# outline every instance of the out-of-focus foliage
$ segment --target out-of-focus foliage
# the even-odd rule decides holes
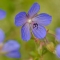
[[[22,11],[28,12],[28,11],[32,5],[32,4],[36,2],[39,3],[41,8],[40,7],[40,12],[38,13],[47,13],[51,15],[52,17],[52,21],[50,25],[46,27],[47,29],[52,30],[53,34],[54,33],[56,28],[59,27],[60,27],[60,0],[0,0],[0,9],[2,9],[6,11],[7,13],[7,15],[5,19],[0,21],[0,28],[2,28],[5,32],[6,36],[5,41],[10,40],[8,39],[13,39],[17,40],[20,44],[21,46],[20,50],[21,54],[21,58],[19,59],[9,58],[4,56],[0,56],[0,59],[3,60],[27,60],[31,57],[30,54],[31,51],[35,51],[36,47],[36,43],[34,42],[33,37],[31,38],[32,39],[27,42],[23,41],[21,38],[20,31],[20,27],[16,27],[14,23],[14,21],[16,14]],[[47,52],[43,57],[44,60],[60,60],[60,59],[57,58],[56,55],[55,55],[52,53],[48,51]],[[49,36],[49,40],[52,41],[54,41],[54,38]]]

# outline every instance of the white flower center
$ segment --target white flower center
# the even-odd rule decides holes
[[[28,19],[28,23],[31,23],[33,21],[30,19]]]

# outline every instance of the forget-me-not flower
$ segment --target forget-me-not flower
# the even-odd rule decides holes
[[[30,40],[31,36],[30,32],[32,32],[36,38],[41,39],[43,39],[46,35],[46,29],[43,27],[49,25],[51,23],[52,17],[49,15],[45,13],[42,13],[38,15],[37,13],[38,13],[40,9],[40,5],[38,3],[34,3],[26,15],[26,12],[21,12],[16,15],[15,20],[15,25],[18,26],[22,26],[21,31],[21,35],[23,40],[27,41]],[[30,31],[30,29],[31,29],[31,30]]]
[[[56,39],[59,43],[60,41],[60,28],[57,28],[56,31]]]
[[[59,59],[60,57],[60,43],[58,46],[57,44],[56,50],[56,54]]]
[[[9,40],[5,43],[3,42],[5,38],[5,35],[2,29],[0,29],[0,55],[3,54],[8,57],[13,58],[20,58],[20,54],[19,51],[20,45],[18,44],[19,43],[14,40]]]
[[[0,9],[0,20],[3,20],[6,16],[6,12],[4,10]]]

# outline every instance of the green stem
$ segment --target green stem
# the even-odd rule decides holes
[[[54,38],[55,36],[55,35],[52,31],[51,32],[48,28],[47,33],[53,36]]]

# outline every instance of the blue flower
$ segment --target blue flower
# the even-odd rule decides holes
[[[56,31],[56,39],[59,43],[60,41],[60,28],[57,28]]]
[[[20,45],[14,40],[9,40],[5,43],[3,42],[5,38],[5,35],[2,29],[0,29],[0,54],[3,54],[8,57],[13,58],[20,58],[20,54],[19,51]]]
[[[60,43],[58,46],[57,44],[56,50],[56,54],[59,59],[60,57]]]
[[[4,10],[0,9],[0,20],[3,20],[6,16],[6,12]]]
[[[40,9],[40,5],[38,3],[34,3],[28,12],[28,14],[25,13],[27,12],[21,12],[16,15],[15,20],[15,25],[18,26],[22,26],[21,31],[21,35],[23,40],[27,41],[30,40],[31,36],[30,32],[32,32],[36,38],[41,39],[43,39],[46,35],[46,29],[43,27],[49,25],[51,23],[52,17],[49,15],[45,13],[42,13],[38,15],[39,14],[37,14]],[[30,31],[30,29],[31,29],[31,30]]]

